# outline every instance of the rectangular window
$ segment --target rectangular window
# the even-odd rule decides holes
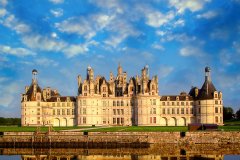
[[[106,124],[106,119],[107,118],[103,117],[103,124]]]
[[[113,109],[113,114],[116,115],[116,109]]]
[[[222,108],[220,108],[220,113],[222,113]]]
[[[218,107],[215,107],[215,113],[218,113]]]
[[[52,103],[52,106],[55,107],[55,103]]]
[[[57,106],[60,107],[60,103],[57,103]]]
[[[62,109],[62,115],[65,115],[65,109]]]
[[[190,114],[193,114],[193,108],[190,109]]]
[[[153,123],[156,124],[156,117],[153,117]]]
[[[57,115],[60,115],[60,109],[57,109]]]
[[[162,102],[162,105],[165,106],[165,102]]]
[[[121,114],[124,115],[124,109],[121,109]]]
[[[153,108],[153,114],[156,114],[156,108]]]
[[[184,114],[184,108],[181,108],[181,114]]]
[[[198,113],[201,114],[201,108],[199,106],[198,111]]]
[[[118,100],[117,102],[117,106],[120,106],[120,102]]]
[[[53,115],[55,115],[55,110],[53,110]]]
[[[72,115],[75,115],[74,109],[72,109]]]
[[[150,117],[150,123],[152,123],[152,117]]]
[[[121,118],[121,124],[124,124],[124,118]]]
[[[163,110],[163,114],[165,114],[165,108],[163,108],[162,112]]]
[[[116,124],[116,118],[113,118],[113,124]]]
[[[121,106],[124,106],[124,102],[122,100],[121,102]]]
[[[83,114],[86,114],[86,108],[83,108]]]
[[[175,114],[175,110],[176,109],[172,108],[172,114]]]
[[[62,103],[62,106],[65,107],[65,103]]]
[[[187,107],[186,110],[186,114],[189,114],[189,111]]]
[[[86,117],[83,117],[83,124],[86,124]]]
[[[182,107],[184,104],[184,102],[181,102]]]
[[[153,105],[156,105],[156,99],[153,99]]]
[[[172,106],[176,105],[174,104],[176,103],[172,102]]]
[[[70,109],[67,109],[67,115],[70,115]]]
[[[167,112],[167,114],[170,114],[170,109],[168,107]]]
[[[120,115],[120,109],[117,109],[117,115]]]
[[[215,120],[215,122],[218,123],[218,117],[216,115]]]
[[[216,99],[215,104],[218,104],[218,101]]]
[[[83,100],[83,105],[86,105],[86,100]]]
[[[113,101],[113,106],[116,106],[116,101]]]
[[[179,102],[177,102],[177,106],[179,106]]]

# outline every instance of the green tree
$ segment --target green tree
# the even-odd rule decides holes
[[[240,119],[240,109],[239,110],[238,109],[236,113],[236,117],[239,121]]]
[[[223,118],[224,122],[226,120],[231,120],[233,117],[233,109],[230,107],[223,107]]]

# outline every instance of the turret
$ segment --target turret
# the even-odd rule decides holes
[[[121,66],[119,62],[118,69],[118,76],[121,75],[123,71]]]

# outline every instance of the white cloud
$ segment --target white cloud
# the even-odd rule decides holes
[[[57,33],[53,32],[52,34],[51,32],[51,37],[54,38],[58,38],[58,37]]]
[[[177,20],[176,23],[175,21],[173,26],[176,27],[181,26],[181,27],[185,25],[185,21],[182,19]]]
[[[36,34],[37,35],[26,35],[22,38],[22,42],[27,46],[31,48],[42,50],[49,51],[59,51],[63,49],[67,44],[64,42],[55,40],[55,39],[50,38],[46,37]]]
[[[159,50],[164,51],[165,49],[162,45],[155,43],[152,45],[153,48]]]
[[[180,49],[180,55],[185,57],[190,56],[200,56],[204,54],[204,53],[201,49],[196,46],[187,46]]]
[[[156,32],[157,35],[162,36],[166,35],[167,32],[158,30]]]
[[[224,29],[215,29],[210,35],[210,36],[212,39],[227,40],[228,39],[230,35],[228,34],[230,34],[229,31],[230,30]]]
[[[188,9],[192,12],[195,12],[201,10],[204,6],[205,3],[211,1],[209,0],[169,0],[169,2],[170,6],[175,7],[180,14],[184,13],[185,10]]]
[[[155,12],[150,12],[146,14],[147,21],[146,23],[151,26],[154,27],[159,27],[167,23],[174,18],[174,13],[172,12],[171,11],[166,14],[162,14],[162,13],[158,11],[153,11]]]
[[[72,17],[67,19],[60,23],[56,23],[55,25],[58,30],[62,32],[69,33],[73,33],[77,34],[82,35],[87,39],[90,39],[95,36],[98,31],[101,30],[102,30],[110,24],[110,23],[114,18],[114,16],[110,16],[103,14],[94,14],[96,15],[92,15],[85,17]]]
[[[51,59],[47,58],[39,58],[35,60],[35,63],[39,65],[47,67],[50,66],[54,66],[55,67],[59,65],[59,63]]]
[[[25,48],[13,48],[10,46],[4,45],[0,45],[0,54],[6,54],[18,56],[25,56],[32,55],[36,55],[36,53],[31,51],[32,50],[29,50]]]
[[[217,12],[213,11],[209,11],[207,12],[202,14],[198,14],[197,17],[199,19],[203,18],[208,19],[209,19],[213,18],[217,16]]]
[[[7,27],[11,29],[16,31],[18,33],[26,33],[31,31],[30,27],[26,24],[22,22],[17,19],[16,19],[14,15],[10,14],[11,15],[7,15],[7,17],[2,21],[0,21],[0,24],[2,24]]]
[[[64,2],[64,0],[48,0],[51,2],[55,4],[59,4]]]
[[[167,77],[170,73],[171,74],[174,69],[174,67],[170,66],[161,66],[159,69],[159,73],[158,74],[160,79]]]
[[[2,17],[6,15],[7,13],[6,9],[0,9],[0,17]]]
[[[9,78],[5,77],[0,77],[0,83],[1,83],[5,82],[9,80]]]
[[[70,58],[79,54],[83,54],[87,52],[88,52],[89,48],[88,50],[87,45],[83,45],[80,44],[76,45],[71,45],[63,50],[64,54],[69,58]]]
[[[233,56],[232,58],[233,55],[229,52],[226,50],[222,50],[219,55],[220,61],[223,65],[228,65],[226,66],[232,65],[232,60]]]
[[[56,17],[61,17],[63,14],[63,9],[59,8],[58,9],[54,9],[50,10],[51,14]]]
[[[110,10],[115,13],[115,12],[121,14],[124,12],[125,4],[123,3],[120,4],[121,1],[117,0],[107,0],[109,1],[103,0],[90,0],[90,2],[106,10],[107,8],[109,12],[109,10]]]

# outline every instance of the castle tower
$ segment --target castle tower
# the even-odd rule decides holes
[[[197,95],[196,102],[196,109],[195,107],[196,113],[196,122],[198,123],[202,123],[213,124],[213,123],[221,125],[223,124],[223,119],[222,121],[223,115],[223,109],[221,92],[218,92],[212,82],[210,73],[211,71],[210,67],[206,66],[208,67],[205,67],[205,80],[200,90],[198,90],[198,93],[194,93]]]

